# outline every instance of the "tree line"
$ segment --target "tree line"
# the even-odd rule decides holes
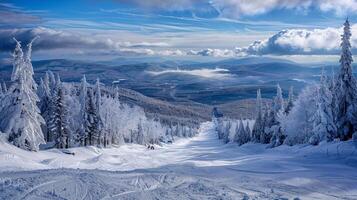
[[[124,103],[119,100],[118,88],[106,88],[106,92],[102,93],[104,86],[98,78],[95,84],[89,84],[84,75],[79,84],[62,82],[60,76],[50,71],[47,72],[38,85],[33,78],[34,73],[31,58],[33,40],[23,49],[20,42],[15,39],[16,45],[13,55],[13,70],[9,87],[3,84],[0,90],[0,131],[5,134],[8,141],[14,145],[23,149],[37,152],[44,143],[44,148],[67,148],[83,146],[91,146],[106,147],[125,143],[150,144],[156,144],[162,142],[173,141],[174,137],[192,137],[197,133],[198,127],[194,125],[175,122],[169,123],[164,123],[157,117],[148,117],[141,107]]]
[[[256,109],[256,116],[252,131],[248,134],[248,129],[242,132],[243,126],[235,120],[218,117],[213,116],[217,129],[218,137],[226,142],[237,142],[241,144],[252,142],[267,144],[274,147],[284,144],[291,145],[307,143],[314,145],[318,145],[321,141],[325,141],[329,142],[335,140],[347,141],[353,138],[357,140],[357,84],[352,72],[352,57],[350,40],[351,34],[350,24],[347,19],[344,25],[343,34],[341,38],[341,45],[340,70],[337,75],[327,76],[324,69],[322,69],[319,83],[309,85],[294,99],[293,88],[290,89],[288,99],[284,100],[280,86],[277,84],[277,91],[271,105],[263,105],[260,88],[257,92]],[[232,130],[232,123],[239,124]]]

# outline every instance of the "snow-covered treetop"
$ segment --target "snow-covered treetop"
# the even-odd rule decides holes
[[[284,104],[284,102],[282,94],[282,90],[279,84],[277,86],[277,95],[274,100],[274,105],[273,109],[276,114],[283,108]]]
[[[20,73],[23,61],[23,54],[24,56],[22,49],[20,41],[16,40],[16,38],[13,38],[16,43],[16,45],[15,49],[13,53],[13,69],[11,77],[11,81],[15,81],[19,80],[19,73]]]
[[[352,71],[351,64],[353,60],[352,58],[351,47],[350,39],[351,37],[351,30],[349,20],[348,22],[348,18],[344,24],[344,32],[342,36],[341,48],[342,48],[341,56],[340,60],[341,66],[341,71],[340,76],[344,76],[340,78],[342,78],[342,80],[346,80],[346,78],[349,78],[345,76],[348,74],[352,74]]]
[[[262,103],[261,94],[261,90],[259,89],[258,88],[257,93],[256,106],[256,110],[257,114],[261,114],[262,108]]]

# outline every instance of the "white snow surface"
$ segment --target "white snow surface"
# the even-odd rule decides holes
[[[202,123],[198,136],[193,138],[176,140],[173,144],[165,144],[161,146],[155,146],[155,150],[149,150],[144,146],[131,144],[105,149],[93,147],[83,147],[70,149],[75,155],[66,154],[56,149],[34,152],[25,151],[5,142],[3,137],[0,143],[0,199],[177,199],[309,199],[357,199],[357,150],[352,141],[342,142],[323,143],[317,146],[305,145],[288,146],[284,145],[270,150],[266,145],[249,143],[241,146],[233,143],[225,144],[217,139],[212,122]]]

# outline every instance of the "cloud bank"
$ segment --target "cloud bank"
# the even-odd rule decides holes
[[[340,50],[341,36],[342,32],[342,28],[327,28],[325,29],[313,29],[315,30],[297,29],[283,30],[267,39],[262,41],[256,41],[251,44],[247,47],[239,48],[236,49],[236,54],[241,55],[270,55],[268,54],[277,55],[332,55],[339,54]],[[352,35],[351,42],[353,52],[357,52],[357,24],[354,24],[351,28]]]
[[[220,11],[222,15],[230,17],[239,17],[243,15],[252,15],[263,14],[276,9],[285,9],[306,10],[313,7],[318,9],[323,12],[327,12],[332,11],[338,15],[342,15],[351,12],[357,11],[357,1],[353,0],[263,0],[265,1],[259,0],[212,0],[212,5]]]
[[[152,55],[156,53],[150,48],[169,47],[169,44],[162,42],[140,42],[116,41],[109,37],[91,35],[87,35],[76,32],[65,31],[57,30],[41,27],[25,29],[0,29],[0,50],[5,52],[12,51],[16,45],[12,39],[14,37],[25,44],[35,37],[39,37],[34,43],[34,50],[73,49],[78,50],[97,51],[99,55],[102,53],[122,55]],[[163,51],[162,53],[167,55],[170,54],[179,54],[179,52],[173,51]]]
[[[284,9],[305,11],[311,8],[317,9],[323,12],[333,12],[338,15],[343,15],[357,11],[357,0],[262,0],[192,0],[120,0],[116,0],[116,2],[134,5],[143,8],[154,10],[182,11],[187,10],[194,10],[203,5],[209,6],[217,11],[221,16],[237,18],[244,15],[249,15],[247,16],[263,14],[273,10]]]
[[[206,56],[219,57],[235,57],[236,55],[235,51],[227,49],[215,49],[207,48],[209,49],[195,50],[191,50],[187,52],[187,55]]]
[[[186,48],[179,48],[164,41],[157,42],[155,41],[124,41],[114,38],[109,35],[93,34],[85,34],[82,32],[63,31],[40,27],[27,29],[4,29],[0,30],[0,51],[5,52],[9,52],[13,51],[15,44],[12,38],[14,37],[26,44],[34,37],[39,36],[34,45],[34,50],[77,50],[78,54],[118,56],[134,56],[138,55],[159,56],[198,56],[221,57],[236,57],[256,55],[340,55],[340,47],[342,28],[337,28],[315,29],[311,30],[303,29],[290,29],[281,31],[264,40],[255,41],[246,46],[229,49],[209,48],[194,49]],[[351,26],[352,35],[351,42],[353,52],[357,54],[357,24]]]

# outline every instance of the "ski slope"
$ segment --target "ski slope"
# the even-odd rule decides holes
[[[0,199],[177,199],[306,199],[357,199],[357,156],[356,147],[350,142],[324,143],[318,146],[300,145],[292,147],[284,146],[267,150],[266,145],[258,144],[247,144],[239,147],[235,144],[224,144],[216,138],[212,122],[202,123],[199,136],[188,139],[179,139],[173,144],[166,144],[162,146],[155,146],[155,150],[150,150],[143,146],[130,144],[115,148],[103,149],[92,147],[85,147],[70,149],[75,155],[69,155],[55,149],[37,152],[24,151],[4,142],[0,142]]]

